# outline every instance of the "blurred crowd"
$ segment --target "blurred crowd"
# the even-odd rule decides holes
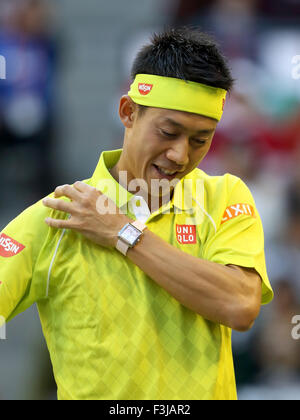
[[[0,163],[1,171],[0,186],[2,191],[6,191],[5,185],[11,185],[13,189],[18,185],[28,192],[26,205],[31,204],[51,192],[54,185],[51,156],[54,128],[54,98],[55,92],[54,85],[56,66],[56,46],[50,30],[50,15],[49,4],[40,0],[0,0],[0,50],[6,61],[6,80],[0,80]]]
[[[300,71],[298,79],[293,57],[300,54],[300,0],[164,0],[166,25],[190,24],[208,32],[216,38],[228,59],[236,81],[235,87],[228,98],[223,119],[220,124],[211,151],[200,167],[210,174],[216,175],[228,172],[241,177],[253,193],[265,229],[265,247],[268,273],[275,292],[274,303],[262,309],[260,317],[252,331],[245,334],[233,334],[234,354],[240,398],[300,399],[300,342],[291,338],[293,316],[300,313]],[[55,118],[55,77],[57,70],[57,46],[51,31],[51,11],[48,3],[41,0],[0,0],[0,52],[7,57],[7,81],[0,80],[0,185],[3,198],[12,187],[14,192],[20,187],[27,192],[24,207],[52,191],[55,186],[51,157],[56,127]]]

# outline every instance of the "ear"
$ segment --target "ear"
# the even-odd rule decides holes
[[[123,124],[125,128],[132,128],[134,122],[136,118],[137,112],[137,107],[136,105],[128,95],[125,95],[121,97],[119,107],[119,113],[120,119]]]

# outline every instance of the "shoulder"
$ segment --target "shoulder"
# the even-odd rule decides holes
[[[219,176],[212,176],[197,168],[189,174],[189,178],[191,178],[194,182],[202,184],[208,197],[209,198],[213,199],[217,196],[218,198],[228,196],[237,188],[245,185],[243,181],[238,177],[229,173]]]
[[[248,187],[242,179],[229,173],[219,176],[212,176],[199,169],[196,169],[189,174],[193,181],[193,185],[198,187],[193,189],[193,197],[196,197],[197,202],[201,205],[210,218],[214,220],[217,226],[221,222],[225,211],[228,207],[238,205],[240,206],[244,204],[249,205],[255,208],[255,203],[252,195]]]
[[[17,230],[15,229],[21,228],[21,230],[27,230],[31,228],[38,230],[39,220],[47,217],[49,212],[46,207],[42,203],[42,199],[36,203],[28,207],[23,211],[6,226],[4,230],[8,231],[12,229]]]
[[[1,230],[1,236],[7,236],[24,245],[28,249],[36,249],[38,250],[51,234],[51,228],[45,223],[45,219],[49,217],[51,218],[62,219],[68,217],[65,213],[46,207],[43,203],[41,198],[39,201],[28,207],[16,217],[10,221],[10,223]],[[54,195],[54,191],[47,196],[53,199]],[[68,200],[65,196],[62,200]]]
[[[12,225],[21,224],[24,228],[27,226],[33,226],[37,229],[40,221],[44,221],[45,217],[59,218],[63,218],[68,216],[61,211],[55,210],[45,206],[42,201],[44,197],[27,208],[22,212],[14,219],[10,222],[6,229]],[[88,179],[81,181],[87,184],[91,185],[91,179]],[[69,197],[62,197],[59,199],[66,201],[70,201]],[[54,192],[52,192],[46,197],[54,198]],[[26,225],[23,223],[26,222]]]

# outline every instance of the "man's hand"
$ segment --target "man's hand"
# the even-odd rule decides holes
[[[162,287],[178,301],[194,312],[213,322],[225,325],[239,331],[246,331],[251,327],[259,312],[261,295],[261,278],[255,271],[233,266],[227,266],[202,259],[188,254],[166,242],[149,230],[146,230],[139,245],[128,250],[128,258],[153,280]],[[46,198],[43,202],[48,207],[70,214],[72,216],[67,220],[46,219],[46,223],[51,227],[58,228],[74,229],[95,243],[107,247],[115,247],[118,233],[125,224],[131,221],[128,217],[121,213],[114,203],[96,189],[81,182],[76,182],[74,186],[66,185],[56,188],[54,197],[70,197],[71,203],[63,200]]]
[[[54,198],[45,198],[42,203],[47,207],[70,214],[69,219],[65,220],[47,218],[45,221],[50,227],[62,229],[64,228],[76,230],[90,240],[104,247],[115,247],[118,239],[117,234],[125,224],[131,221],[127,216],[123,214],[111,200],[95,188],[88,185],[78,180],[73,186],[69,185],[60,186],[55,189]],[[59,199],[59,197],[67,197],[72,201],[69,202]]]

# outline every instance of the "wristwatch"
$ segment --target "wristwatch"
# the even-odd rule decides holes
[[[126,224],[121,230],[118,234],[118,241],[116,245],[116,249],[124,255],[126,256],[129,248],[131,248],[135,246],[140,240],[144,230],[148,227],[141,222],[137,220],[136,221],[129,223]]]

